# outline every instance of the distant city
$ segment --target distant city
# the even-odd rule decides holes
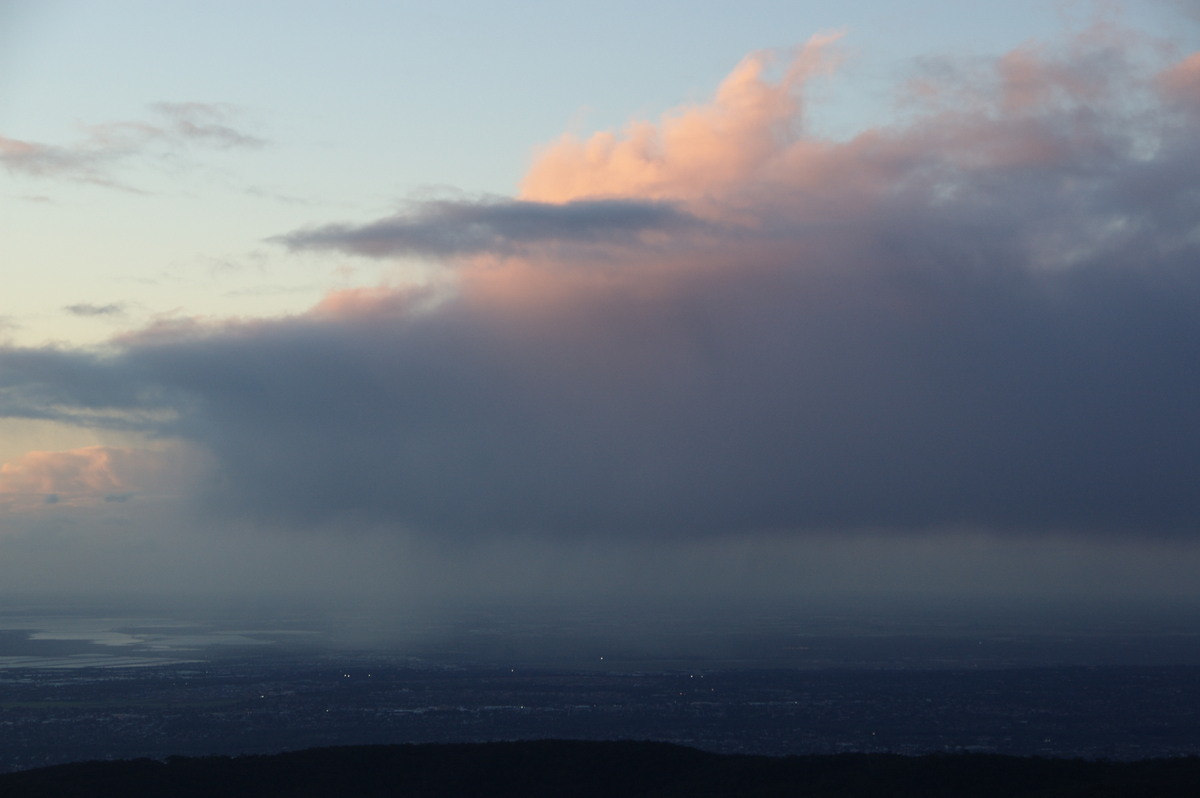
[[[373,648],[340,645],[329,628],[304,628],[303,617],[280,620],[273,628],[161,618],[35,614],[0,617],[0,770],[5,772],[71,761],[185,755],[267,753],[330,745],[542,739],[625,739],[667,741],[716,752],[778,755],[850,752],[975,752],[1118,760],[1200,754],[1200,661],[1195,639],[1172,629],[1056,637],[996,625],[969,630],[949,621],[939,630],[906,628],[878,617],[812,619],[812,635],[778,618],[742,627],[714,623],[704,635],[682,623],[653,632],[654,624],[630,622],[624,637],[616,629],[548,620],[519,622],[502,615],[444,620]],[[852,631],[838,635],[827,628],[840,623]]]

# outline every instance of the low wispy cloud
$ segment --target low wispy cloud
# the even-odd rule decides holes
[[[121,166],[184,147],[193,146],[228,148],[262,146],[265,142],[259,138],[238,130],[232,124],[237,114],[233,107],[223,104],[187,103],[157,103],[150,108],[153,115],[149,120],[108,122],[83,126],[81,139],[67,145],[21,140],[0,135],[0,162],[11,174],[44,179],[60,179],[137,192],[136,188],[113,175]]]
[[[175,136],[182,140],[224,148],[256,148],[265,145],[265,140],[234,128],[230,123],[237,115],[236,110],[228,104],[198,103],[194,102],[182,103],[162,102],[151,105],[151,109],[165,118],[165,124],[160,128],[164,135]]]
[[[523,200],[492,198],[480,200],[436,200],[412,203],[401,213],[361,225],[333,224],[299,230],[273,239],[293,249],[331,250],[373,257],[413,255],[441,258],[482,253],[512,254],[526,247],[551,244],[616,244],[637,242],[646,234],[670,232],[699,224],[698,220],[668,202],[633,199],[581,199],[561,204]]]
[[[98,304],[92,303],[77,303],[63,307],[65,311],[73,316],[92,317],[120,316],[125,314],[125,306],[121,303]]]
[[[88,141],[74,147],[62,147],[35,142],[23,141],[0,136],[0,161],[11,173],[42,178],[65,177],[75,181],[115,187],[114,183],[104,175],[106,167],[127,154]]]

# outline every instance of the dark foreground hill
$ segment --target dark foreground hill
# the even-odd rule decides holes
[[[77,763],[0,775],[0,794],[6,798],[96,796],[248,797],[253,796],[340,797],[520,796],[524,798],[610,796],[668,798],[672,796],[789,796],[793,798],[888,796],[952,797],[1028,796],[1032,798],[1127,796],[1200,796],[1200,757],[1120,763],[965,754],[913,756],[854,754],[776,758],[714,754],[669,744],[642,742],[537,741],[477,744],[434,744],[324,748],[266,756],[212,757]]]

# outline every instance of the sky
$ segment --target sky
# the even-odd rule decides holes
[[[192,5],[129,0],[0,0],[0,578],[7,591],[115,594],[290,595],[392,608],[447,601],[617,599],[635,607],[674,602],[936,601],[1172,602],[1196,605],[1200,524],[1200,6],[1194,2],[884,2],[610,3],[585,11],[554,3],[214,2]]]

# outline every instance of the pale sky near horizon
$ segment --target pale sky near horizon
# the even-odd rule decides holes
[[[155,584],[202,584],[237,551],[246,562],[223,573],[230,585],[368,582],[385,591],[390,556],[420,585],[457,572],[479,585],[599,586],[616,570],[636,589],[686,592],[705,582],[787,593],[792,565],[818,590],[1006,591],[1199,595],[1190,576],[1200,559],[1200,425],[1196,379],[1200,164],[1200,4],[1189,0],[948,2],[613,2],[584,9],[559,3],[243,2],[170,3],[150,0],[0,0],[0,574],[16,584],[81,580],[87,562]]]

